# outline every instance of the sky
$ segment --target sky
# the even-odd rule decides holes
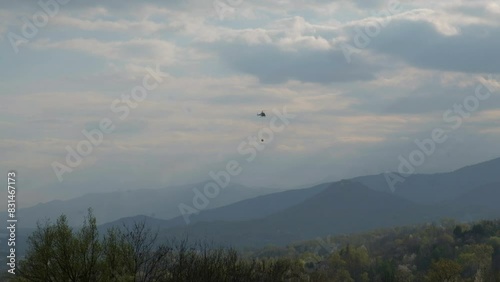
[[[286,0],[272,1],[252,0],[96,1],[66,0],[14,1],[0,0],[0,180],[5,184],[8,171],[15,170],[18,189],[18,206],[25,207],[55,199],[66,199],[89,193],[146,188],[158,188],[210,180],[210,173],[226,172],[228,164],[237,161],[240,173],[231,177],[231,181],[253,187],[275,187],[288,188],[363,175],[397,171],[403,159],[414,161],[415,173],[444,172],[499,157],[500,129],[500,4],[496,1],[406,1]],[[67,159],[69,150],[88,152],[70,165]],[[82,132],[98,132],[94,145]],[[256,116],[262,109],[267,113],[266,119]],[[429,143],[437,133],[439,142]]]

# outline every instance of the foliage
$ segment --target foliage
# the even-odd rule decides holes
[[[457,263],[453,261],[446,259],[442,259],[431,264],[431,268],[427,277],[429,282],[455,282],[459,280],[462,267]]]
[[[380,282],[457,281],[500,281],[500,221],[484,221],[472,224],[458,224],[448,221],[420,226],[394,228],[349,236],[343,235],[331,237],[325,240],[335,248],[314,241],[297,243],[286,247],[272,246],[258,250],[248,250],[243,254],[231,248],[218,247],[206,242],[191,242],[187,239],[158,242],[158,231],[154,232],[143,221],[128,227],[108,229],[104,235],[99,234],[95,217],[90,210],[82,226],[77,230],[72,229],[63,214],[55,223],[39,224],[28,240],[29,247],[26,255],[19,265],[18,273],[13,281],[205,281],[372,281]]]

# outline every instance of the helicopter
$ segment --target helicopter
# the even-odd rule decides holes
[[[256,115],[262,118],[266,117],[266,115],[263,109],[261,112],[262,113],[260,113]],[[264,139],[261,139],[262,144],[264,141]]]

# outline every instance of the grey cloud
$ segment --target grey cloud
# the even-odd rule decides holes
[[[148,126],[148,121],[144,119],[129,119],[124,121],[114,122],[115,128],[112,133],[115,134],[133,134],[140,133],[146,130]],[[100,128],[100,120],[98,121],[88,122],[85,126],[85,130],[89,131]]]
[[[383,29],[379,35],[373,38],[368,48],[403,59],[409,64],[420,68],[471,73],[500,73],[500,57],[497,52],[500,48],[500,27],[473,25],[462,27],[459,34],[449,36],[439,33],[431,23],[402,20],[390,22],[390,25]]]
[[[114,0],[103,1],[95,0],[79,1],[75,0],[69,0],[65,5],[60,5],[68,9],[77,8],[88,8],[103,7],[115,10],[119,10],[132,8],[140,6],[148,5],[148,4],[167,7],[179,7],[185,5],[187,1],[179,0],[171,0],[167,1],[157,0],[132,1]],[[39,9],[38,0],[24,1],[14,1],[2,0],[0,1],[2,8],[7,9],[34,9],[32,8]],[[45,3],[50,1],[41,1]]]
[[[380,7],[387,2],[389,1],[385,0],[372,0],[368,1],[364,0],[354,0],[353,2],[361,9],[371,9]],[[314,0],[313,3],[324,4],[329,4],[335,2],[344,2],[346,3],[351,1],[341,0]]]
[[[263,83],[272,84],[285,82],[289,80],[298,80],[303,82],[324,83],[359,81],[372,80],[377,67],[365,61],[359,56],[353,59],[349,65],[341,50],[303,50],[292,52],[281,50],[277,47],[272,45],[266,45],[250,46],[242,44],[228,44],[212,45],[210,49],[218,54],[223,61],[229,66],[237,71],[256,76]]]
[[[463,5],[458,5],[449,9],[449,12],[463,14],[461,15],[473,16],[479,18],[483,18],[490,17],[494,19],[499,16],[489,9],[487,5],[485,5],[484,1],[483,3],[479,1],[478,2],[474,2],[470,1],[472,2],[467,2],[466,5],[462,4]]]
[[[253,104],[258,104],[265,100],[267,104],[284,104],[289,100],[283,97],[284,98],[274,96],[257,93],[247,93],[244,95],[237,95],[231,94],[223,95],[212,98],[208,101],[209,103],[218,104],[230,105]]]
[[[476,86],[481,82],[478,81],[472,85],[465,87],[461,87],[458,85],[443,85],[441,82],[441,75],[436,77],[427,79],[422,78],[421,85],[414,89],[409,89],[403,84],[397,87],[391,86],[371,88],[369,90],[365,85],[351,86],[343,91],[342,96],[356,99],[358,102],[350,106],[349,111],[352,114],[360,113],[389,114],[415,115],[435,113],[440,115],[445,111],[453,107],[454,104],[461,104],[467,96],[474,95]],[[478,111],[485,110],[500,108],[500,97],[496,91],[487,101],[481,101]],[[387,98],[390,96],[396,96],[399,98]],[[481,89],[482,94],[487,89]]]
[[[387,106],[385,110],[387,113],[404,114],[418,114],[436,112],[443,112],[451,108],[456,104],[462,104],[466,96],[474,95],[475,91],[475,87],[469,87],[465,89],[455,88],[451,88],[443,89],[436,85],[434,87],[428,86],[422,88],[394,101],[394,102]],[[479,110],[492,109],[500,107],[500,97],[493,95],[486,101],[481,101],[479,105]]]

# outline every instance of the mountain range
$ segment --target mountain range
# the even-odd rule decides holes
[[[500,173],[500,158],[482,163],[462,168],[452,172],[426,175],[420,174],[410,176],[392,192],[387,183],[384,174],[362,177],[317,185],[309,188],[273,193],[242,201],[226,206],[204,211],[199,214],[190,216],[190,224],[186,225],[182,217],[153,222],[147,217],[135,218],[135,220],[146,220],[152,226],[159,229],[166,236],[188,236],[192,238],[211,238],[218,242],[240,246],[263,246],[267,244],[286,244],[299,240],[305,240],[320,236],[364,231],[372,229],[392,226],[434,222],[444,218],[451,218],[460,221],[468,221],[487,218],[500,217],[500,207],[497,203],[500,195]],[[125,219],[105,225],[107,227],[126,224],[133,221]]]
[[[157,189],[142,189],[88,194],[68,200],[56,200],[45,203],[41,203],[31,207],[18,210],[19,226],[29,228],[35,227],[38,221],[49,219],[54,220],[62,214],[66,215],[70,224],[76,226],[82,223],[83,218],[87,213],[88,208],[91,207],[95,216],[99,219],[100,223],[112,222],[121,218],[139,215],[146,215],[151,218],[170,219],[180,215],[179,204],[184,203],[191,206],[195,195],[194,188],[201,192],[207,182]],[[236,184],[230,184],[216,197],[209,200],[206,209],[216,208],[250,198],[283,190],[263,188],[251,188]]]
[[[489,161],[465,167],[452,172],[432,174],[417,174],[406,177],[404,182],[398,183],[394,192],[389,187],[384,174],[367,176],[316,185],[310,188],[282,191],[262,188],[255,189],[233,184],[210,201],[210,206],[198,213],[189,215],[189,224],[186,224],[185,217],[179,214],[178,205],[182,202],[189,203],[193,197],[192,186],[176,187],[169,190],[139,190],[127,192],[92,194],[67,201],[55,201],[19,211],[20,220],[33,224],[37,214],[54,218],[62,213],[70,214],[74,224],[81,223],[87,208],[92,207],[103,229],[113,226],[129,225],[135,222],[145,220],[149,226],[159,230],[162,237],[180,237],[187,236],[242,247],[256,247],[271,244],[281,245],[322,236],[357,232],[386,227],[433,222],[448,218],[464,221],[500,217],[500,172],[500,157]]]

